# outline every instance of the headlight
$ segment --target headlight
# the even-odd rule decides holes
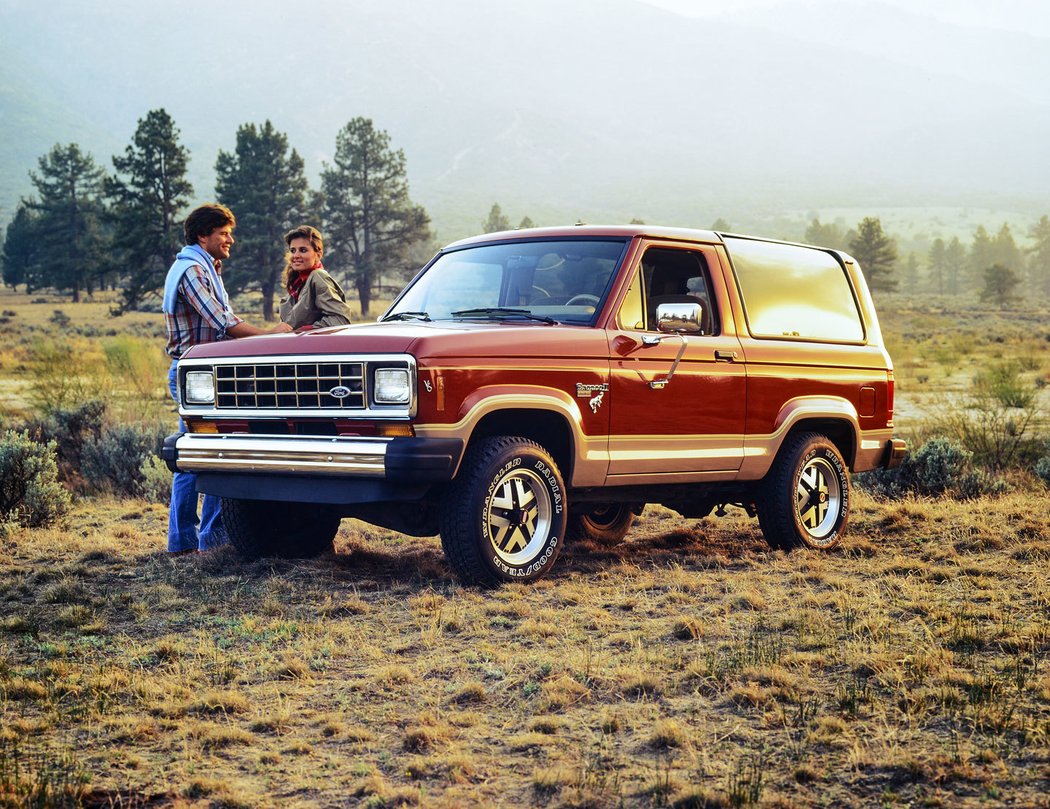
[[[376,369],[374,376],[373,397],[376,404],[393,405],[409,404],[411,394],[409,373],[407,369],[399,368]]]
[[[185,378],[185,396],[187,404],[210,404],[214,402],[215,398],[214,378],[211,371],[187,371]]]

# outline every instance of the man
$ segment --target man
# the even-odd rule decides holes
[[[179,358],[193,345],[269,333],[291,332],[291,327],[282,323],[269,330],[252,326],[233,314],[221,276],[221,262],[229,258],[236,222],[231,210],[219,204],[205,204],[191,211],[184,225],[186,245],[178,254],[166,277],[163,304],[168,336],[166,351],[173,359],[169,372],[169,389],[177,403],[177,367]],[[197,511],[196,473],[176,472],[173,478],[169,516],[168,553],[181,554],[207,550],[227,542],[221,523],[218,497],[204,495],[200,518]],[[180,432],[186,429],[180,418]]]

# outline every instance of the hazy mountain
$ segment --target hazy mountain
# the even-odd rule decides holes
[[[104,165],[129,142],[137,119],[158,106],[171,112],[190,151],[197,199],[211,198],[216,151],[232,148],[237,125],[270,119],[304,156],[312,177],[333,151],[336,131],[355,115],[371,117],[407,154],[412,196],[429,210],[443,239],[475,231],[494,200],[515,220],[526,214],[539,222],[631,219],[706,226],[718,215],[744,225],[787,207],[994,204],[1029,212],[1049,209],[1050,165],[1043,156],[1050,137],[1050,43],[1026,35],[959,29],[888,7],[868,7],[858,22],[830,0],[750,19],[703,20],[680,17],[631,0],[449,0],[425,4],[401,0],[305,0],[294,5],[267,0],[171,3],[118,0],[100,2],[0,0],[0,42],[7,57],[0,68],[0,220],[8,220],[18,195],[29,192],[26,170],[56,142],[77,141]]]

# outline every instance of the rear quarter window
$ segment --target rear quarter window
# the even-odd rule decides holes
[[[831,253],[817,249],[785,244],[727,237],[725,243],[731,258],[751,335],[759,338],[807,340],[858,343],[864,341],[864,328],[853,291],[845,269]]]

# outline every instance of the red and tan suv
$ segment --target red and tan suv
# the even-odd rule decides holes
[[[446,555],[461,580],[481,584],[532,579],[549,571],[566,539],[585,537],[609,544],[621,540],[646,503],[658,503],[696,519],[727,503],[755,513],[772,548],[831,548],[839,542],[850,511],[850,473],[897,465],[905,443],[893,437],[893,372],[866,283],[855,260],[837,251],[706,231],[663,228],[578,226],[487,234],[448,245],[413,279],[377,323],[224,342],[193,348],[179,363],[180,410],[188,432],[168,437],[164,454],[171,468],[198,472],[200,490],[223,497],[223,518],[234,546],[244,555],[310,556],[330,548],[341,517],[350,516],[420,537],[440,533]]]

